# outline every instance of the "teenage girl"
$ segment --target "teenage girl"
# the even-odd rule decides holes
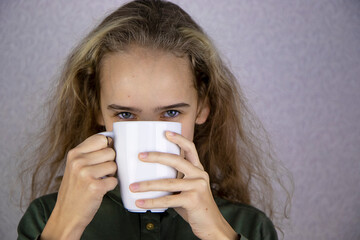
[[[32,199],[37,198],[31,204],[20,222],[18,229],[19,239],[229,239],[277,239],[277,234],[270,218],[273,216],[271,174],[268,162],[272,160],[272,154],[266,155],[252,130],[257,124],[246,107],[245,100],[234,76],[223,63],[215,47],[200,27],[178,6],[170,2],[155,0],[141,0],[131,2],[121,7],[104,19],[73,51],[69,57],[60,79],[48,125],[37,155],[32,182]],[[169,208],[165,213],[132,213],[123,208],[117,183],[115,153],[107,138],[96,133],[112,130],[112,124],[118,121],[173,121],[182,123],[182,135],[166,132],[168,140],[178,145],[182,151],[181,156],[155,152],[139,153],[139,161],[164,164],[175,168],[179,173],[179,178],[133,183],[129,187],[132,192],[159,191],[169,191],[175,194],[157,199],[140,199],[135,202],[139,208]],[[256,203],[262,206],[267,215],[251,205]]]

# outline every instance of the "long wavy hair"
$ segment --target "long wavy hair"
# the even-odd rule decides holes
[[[50,105],[49,118],[40,136],[32,163],[26,171],[31,173],[31,199],[50,192],[57,191],[60,184],[67,152],[92,135],[105,129],[96,122],[100,109],[100,66],[104,56],[124,50],[131,45],[136,45],[170,52],[186,56],[191,64],[195,79],[194,85],[198,93],[198,99],[202,103],[206,98],[210,105],[210,114],[206,122],[195,127],[194,140],[201,162],[209,175],[213,195],[235,202],[254,205],[264,211],[272,219],[276,218],[274,189],[283,189],[287,200],[292,198],[284,183],[291,181],[291,176],[275,158],[265,130],[250,109],[235,77],[221,59],[214,45],[198,24],[180,7],[170,2],[158,0],[137,0],[126,4],[109,15],[92,31],[84,39],[71,53],[65,65]],[[286,216],[290,202],[286,202],[279,215]]]

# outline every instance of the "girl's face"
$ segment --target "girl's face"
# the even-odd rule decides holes
[[[101,114],[98,120],[99,124],[104,125],[107,131],[111,131],[113,126],[113,122],[124,121],[172,121],[182,123],[182,135],[192,141],[193,139],[195,123],[200,124],[205,122],[209,113],[209,108],[207,104],[203,106],[198,105],[197,92],[193,84],[194,77],[188,59],[175,56],[173,53],[134,46],[123,52],[109,55],[103,59],[101,69],[100,86],[101,84],[100,97]]]

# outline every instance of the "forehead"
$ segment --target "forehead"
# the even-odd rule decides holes
[[[194,76],[188,58],[184,57],[180,57],[168,52],[163,51],[137,47],[132,47],[126,51],[118,53],[110,54],[103,59],[101,67],[101,76],[100,81],[102,98],[109,101],[127,101],[131,103],[151,101],[154,102],[154,97],[160,101],[158,104],[173,104],[174,101],[192,101],[198,96],[194,87]]]

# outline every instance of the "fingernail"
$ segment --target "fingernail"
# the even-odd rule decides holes
[[[148,155],[148,153],[144,152],[146,153],[140,153],[139,156],[140,159],[146,159]]]
[[[129,187],[132,192],[134,192],[138,190],[139,188],[139,184],[137,183],[133,183],[132,185],[131,183]]]
[[[136,204],[140,206],[143,206],[145,203],[145,201],[143,200],[136,200]]]
[[[167,135],[171,137],[175,136],[175,133],[170,131],[167,131]]]

